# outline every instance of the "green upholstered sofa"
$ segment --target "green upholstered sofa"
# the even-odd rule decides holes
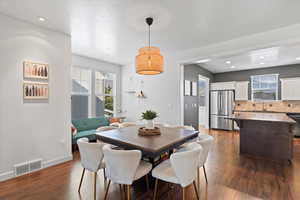
[[[90,141],[95,141],[96,139],[96,134],[95,136],[96,129],[102,126],[109,126],[109,119],[105,117],[99,117],[97,118],[87,118],[83,119],[73,120],[72,121],[73,126],[77,129],[77,134],[72,136],[72,144],[76,144],[77,140],[83,137],[87,137],[89,140]]]

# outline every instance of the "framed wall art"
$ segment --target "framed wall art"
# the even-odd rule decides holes
[[[192,82],[192,96],[197,96],[197,88],[198,90],[197,86],[197,82]]]
[[[23,85],[23,93],[24,99],[48,99],[49,97],[49,88],[48,83],[32,82],[24,82]]]
[[[23,70],[24,78],[29,79],[39,79],[48,80],[49,76],[49,68],[48,64],[39,63],[28,61],[24,61],[23,64]]]
[[[191,96],[191,82],[192,81],[186,80],[184,82],[184,95],[187,96]]]

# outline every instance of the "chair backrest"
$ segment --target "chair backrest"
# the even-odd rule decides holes
[[[170,158],[172,167],[173,168],[178,179],[182,187],[185,187],[191,184],[196,178],[199,161],[199,156],[202,152],[202,148],[199,144],[194,142],[187,145],[184,149],[172,154]]]
[[[115,183],[122,184],[131,185],[134,180],[135,175],[138,167],[139,166],[142,154],[141,151],[137,150],[113,150],[110,145],[105,145],[103,149],[104,154],[104,158],[106,166],[106,174],[108,178],[109,179],[113,182]]]
[[[101,163],[103,159],[103,146],[106,144],[102,143],[89,143],[89,142],[88,138],[82,138],[78,140],[77,141],[81,159],[81,163],[84,168],[88,170],[93,172],[97,172],[99,169],[101,165]]]
[[[203,152],[200,158],[199,164],[200,166],[198,167],[202,167],[205,163],[207,159],[208,155],[209,152],[213,143],[214,138],[211,136],[207,134],[199,134],[198,138],[197,143],[201,145],[203,149]]]

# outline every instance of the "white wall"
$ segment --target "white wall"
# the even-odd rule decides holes
[[[80,67],[98,70],[103,72],[107,72],[116,74],[116,103],[117,109],[121,109],[121,65],[111,63],[95,59],[87,57],[74,54],[73,53],[72,60],[72,66],[76,67]]]
[[[13,165],[41,158],[45,167],[61,162],[72,159],[71,146],[70,119],[70,99],[71,79],[70,75],[72,54],[71,56],[71,42],[69,36],[51,31],[20,21],[1,15],[0,16],[0,22],[1,26],[0,37],[0,139],[0,180],[4,180],[13,176]],[[37,102],[24,102],[22,89],[23,79],[23,68],[22,64],[24,60],[29,60],[43,62],[49,64],[49,100]]]
[[[176,124],[180,123],[180,81],[180,69],[177,62],[175,58],[170,55],[164,54],[165,58],[165,70],[163,74],[152,76],[147,76],[137,75],[135,72],[135,67],[134,62],[122,68],[122,107],[124,111],[125,111],[123,115],[126,116],[128,121],[137,121],[141,119],[141,113],[147,109],[152,109],[159,113],[159,118],[155,121],[172,124]],[[147,98],[145,99],[141,99],[137,98],[135,94],[130,93],[126,92],[131,90],[139,91],[142,90]]]

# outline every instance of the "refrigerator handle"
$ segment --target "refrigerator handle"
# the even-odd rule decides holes
[[[217,94],[217,107],[218,105],[217,110],[217,115],[219,115],[220,103],[220,96],[218,91]]]
[[[222,93],[218,92],[218,113],[216,114],[220,115],[221,111],[221,94]]]

